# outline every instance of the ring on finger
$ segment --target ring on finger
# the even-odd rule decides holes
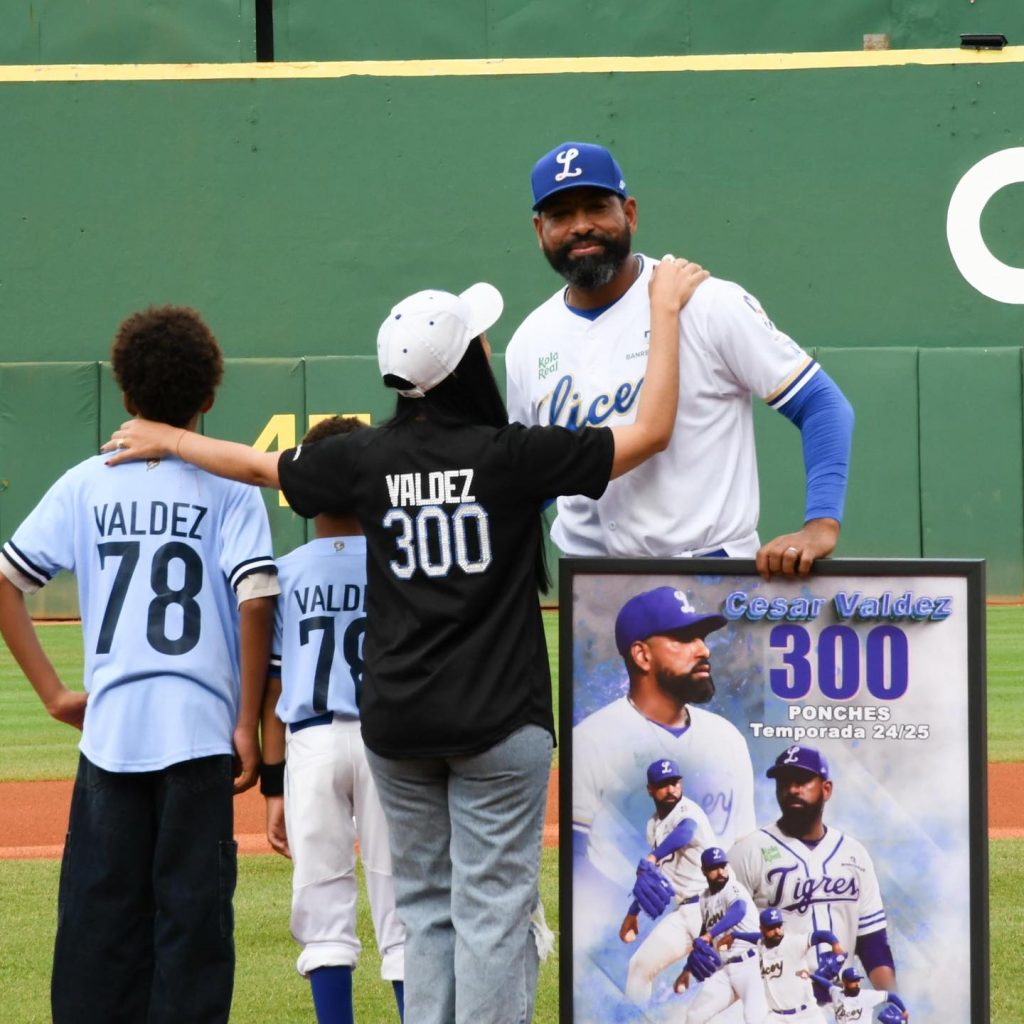
[[[789,546],[784,550],[788,551],[786,552],[791,551],[799,553],[799,549],[797,547],[793,546]]]

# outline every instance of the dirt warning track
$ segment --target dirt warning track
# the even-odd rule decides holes
[[[23,858],[59,858],[62,852],[72,788],[72,780],[0,783],[0,859]],[[1024,838],[1024,762],[989,764],[988,771],[989,836],[994,839]],[[241,853],[268,854],[272,851],[265,837],[264,801],[255,787],[235,800],[235,831]],[[558,771],[554,770],[549,780],[547,810],[544,840],[546,846],[558,846]]]

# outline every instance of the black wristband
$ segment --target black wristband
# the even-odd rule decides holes
[[[265,796],[283,796],[283,785],[285,760],[275,764],[262,764],[260,768],[260,792]]]

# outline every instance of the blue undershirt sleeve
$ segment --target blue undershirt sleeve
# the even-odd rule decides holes
[[[687,818],[681,821],[658,847],[652,851],[657,861],[660,861],[689,844],[697,828],[697,823],[692,819]]]
[[[574,828],[572,831],[572,856],[574,863],[581,863],[585,861],[587,856],[588,838],[587,834]]]
[[[805,521],[825,517],[842,520],[847,482],[854,418],[852,406],[835,383],[820,367],[803,388],[779,409],[801,432],[806,478]]]
[[[861,960],[865,971],[869,974],[875,968],[880,966],[895,969],[894,960],[888,938],[886,929],[882,929],[857,938],[855,951]]]
[[[708,934],[715,938],[741,921],[746,909],[746,903],[742,900],[736,900],[729,905],[723,917],[708,930]]]

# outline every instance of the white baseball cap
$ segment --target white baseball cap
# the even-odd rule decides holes
[[[395,305],[379,329],[377,343],[379,364],[382,377],[398,377],[398,381],[384,381],[405,397],[420,398],[450,375],[463,357],[471,340],[489,329],[500,317],[503,307],[502,295],[493,285],[480,281],[459,294],[436,290],[426,290],[415,293]]]

